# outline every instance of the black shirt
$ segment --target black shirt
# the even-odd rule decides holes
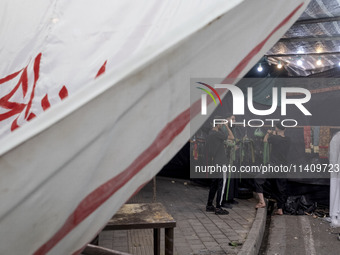
[[[284,137],[277,135],[273,135],[268,138],[268,142],[270,143],[272,147],[271,146],[270,162],[276,165],[287,165],[288,161],[287,162],[287,157],[290,145],[290,140],[288,137]]]
[[[222,131],[211,130],[207,138],[207,144],[208,164],[211,165],[219,164],[220,165],[226,164],[227,160],[224,147],[224,140],[228,138],[227,137]]]

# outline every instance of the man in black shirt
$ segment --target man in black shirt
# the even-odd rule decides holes
[[[287,157],[290,145],[290,139],[284,135],[285,131],[284,127],[280,124],[278,124],[276,128],[276,132],[269,130],[264,138],[264,142],[268,142],[271,146],[272,147],[270,156],[270,160],[272,164],[277,165],[287,165]],[[279,126],[280,128],[277,127]]]
[[[219,124],[212,128],[207,138],[208,165],[213,166],[219,165],[220,166],[227,165],[227,159],[224,146],[224,141],[229,138],[233,138],[232,132],[228,126],[224,124],[227,129],[227,133],[222,132],[222,125]],[[222,197],[223,182],[222,173],[220,173],[221,177],[212,179],[209,192],[207,205],[206,207],[206,211],[213,211],[217,214],[222,215],[226,215],[230,212],[223,210],[221,206],[222,200],[221,195]],[[216,209],[213,205],[213,201],[215,196],[217,192],[216,201]],[[223,119],[217,116],[215,119]]]
[[[290,145],[290,139],[285,136],[285,128],[279,122],[276,126],[275,131],[268,130],[264,138],[264,142],[271,144],[271,149],[270,160],[269,164],[273,166],[287,165],[287,157]],[[285,202],[286,198],[286,179],[281,177],[282,178],[272,179],[276,187],[276,192],[272,191],[277,200],[277,206],[278,210],[277,210],[276,214],[281,215],[283,214],[283,206]],[[256,208],[261,208],[265,207],[265,203],[263,193],[263,185],[267,179],[259,178],[255,180],[255,188],[257,193],[259,197],[259,202],[256,206]]]

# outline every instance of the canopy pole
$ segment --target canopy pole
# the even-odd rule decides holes
[[[153,177],[153,202],[156,202],[156,177]]]

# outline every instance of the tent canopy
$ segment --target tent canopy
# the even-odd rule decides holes
[[[275,45],[266,53],[269,63],[276,65],[281,63],[288,72],[290,76],[306,76],[339,67],[340,59],[340,5],[338,0],[312,0],[304,12],[295,23]]]

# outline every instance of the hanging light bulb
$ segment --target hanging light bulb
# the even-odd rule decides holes
[[[302,54],[306,52],[305,51],[304,48],[300,47],[299,46],[299,50],[297,52],[298,54]]]
[[[316,63],[316,64],[320,66],[321,65],[322,65],[321,57],[319,57]]]
[[[260,63],[257,69],[258,72],[262,72],[263,70],[262,66],[261,65]]]
[[[277,67],[279,69],[283,68],[282,67],[281,61],[279,61]]]
[[[297,64],[298,66],[302,66],[303,63],[300,56],[298,60],[297,59]]]
[[[340,62],[339,61],[338,66],[340,66]]]

